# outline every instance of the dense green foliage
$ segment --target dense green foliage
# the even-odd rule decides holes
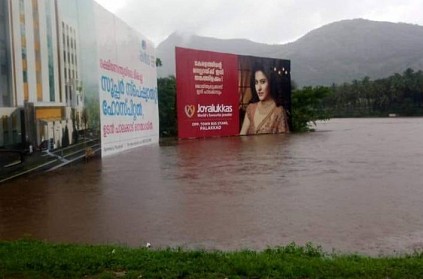
[[[396,114],[402,116],[419,116],[423,115],[423,72],[419,71],[415,72],[411,69],[407,69],[402,75],[398,73],[387,78],[372,81],[367,77],[359,81],[355,80],[351,83],[347,83],[340,85],[332,85],[332,94],[325,99],[324,106],[329,109],[334,117],[388,116],[390,114]]]
[[[177,123],[176,116],[177,118],[176,107],[176,81],[175,77],[171,76],[166,78],[159,78],[157,82],[158,82],[159,109],[160,136],[177,136]]]
[[[63,244],[48,244],[43,242],[22,240],[11,242],[0,242],[0,278],[392,278],[423,278],[423,253],[417,253],[409,256],[373,258],[355,255],[331,255],[324,253],[321,249],[310,244],[301,247],[294,244],[258,252],[252,251],[225,252],[217,251],[193,251],[178,249],[152,250],[145,248],[134,249],[117,246],[98,246]]]
[[[292,127],[294,132],[302,132],[311,130],[312,125],[317,123],[315,121],[322,120],[328,120],[330,116],[326,109],[323,108],[322,104],[322,100],[330,95],[330,89],[326,87],[305,87],[303,88],[294,90],[291,97],[292,106],[291,110],[292,114]]]

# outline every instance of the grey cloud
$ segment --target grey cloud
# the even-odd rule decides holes
[[[130,0],[120,0],[121,7],[112,7],[114,0],[96,0],[101,4],[107,5],[121,18],[134,28],[151,39],[157,44],[175,31],[188,32],[204,36],[223,38],[244,38],[263,43],[282,43],[295,40],[312,30],[326,24],[344,19],[363,18],[396,22],[401,21],[423,25],[423,17],[419,14],[423,9],[423,0],[388,0],[383,3],[371,0],[350,0],[342,1],[328,0],[324,1],[304,0],[236,0],[231,1],[219,0],[178,0],[152,0],[148,1]]]

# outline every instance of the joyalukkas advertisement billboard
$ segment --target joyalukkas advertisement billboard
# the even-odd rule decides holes
[[[178,115],[178,133],[180,138],[219,136],[227,136],[235,134],[238,129],[239,123],[237,90],[238,92],[237,61],[237,57],[233,55],[177,48],[176,51],[177,97]]]
[[[176,63],[178,138],[198,138],[205,137],[281,133],[289,133],[291,88],[290,73],[290,61],[280,59],[246,56],[182,48],[176,47]]]

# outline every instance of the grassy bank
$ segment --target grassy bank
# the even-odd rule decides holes
[[[134,249],[118,246],[96,246],[65,244],[52,244],[36,241],[21,240],[10,242],[0,242],[0,278],[177,278],[330,278],[423,278],[423,253],[417,253],[413,255],[397,257],[374,258],[352,255],[329,255],[312,245],[300,247],[293,244],[288,246],[258,252],[250,251],[229,252],[209,251],[190,251],[178,249],[152,250],[145,248]]]

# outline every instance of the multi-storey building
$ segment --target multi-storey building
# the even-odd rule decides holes
[[[61,68],[61,75],[64,79],[61,85],[62,86],[61,90],[66,93],[65,94],[66,105],[69,107],[80,108],[82,104],[82,99],[81,90],[82,88],[79,75],[80,75],[78,59],[77,30],[76,28],[62,21],[61,24],[61,36],[62,34],[61,49],[63,50],[60,54],[60,60],[63,64]]]
[[[57,0],[0,0],[0,120],[0,146],[17,145],[25,146],[29,144],[36,145],[40,144],[43,140],[52,139],[56,147],[61,146],[64,137],[68,137],[67,142],[72,143],[72,130],[81,128],[80,123],[81,112],[83,108],[82,97],[82,88],[79,81],[78,45],[77,28],[69,25],[59,19]]]

